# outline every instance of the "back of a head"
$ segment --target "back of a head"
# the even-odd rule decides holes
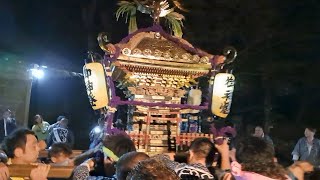
[[[26,144],[27,140],[27,136],[28,134],[33,135],[35,135],[33,131],[30,130],[25,128],[20,128],[22,129],[17,129],[14,131],[4,139],[3,144],[3,149],[9,158],[14,158],[14,150],[17,148],[22,148],[24,151]]]
[[[141,161],[148,159],[149,157],[148,155],[142,152],[130,152],[121,156],[116,165],[116,174],[117,180],[125,180],[129,172]]]
[[[109,135],[105,137],[103,141],[103,145],[116,156],[118,157],[118,158],[127,153],[132,151],[136,151],[135,145],[134,144],[130,137],[123,134],[116,134],[114,135]],[[115,174],[116,170],[114,166],[114,164],[106,163],[104,163],[104,172],[106,176],[110,177]]]
[[[72,154],[72,149],[67,143],[63,143],[59,142],[61,143],[56,143],[52,144],[51,148],[49,150],[49,157],[57,157],[61,154],[65,155],[66,157],[70,157]]]
[[[67,117],[61,115],[57,117],[57,122],[61,121],[64,117],[65,118]]]
[[[68,129],[69,120],[66,118],[62,118],[59,123],[59,124],[58,128]]]
[[[285,178],[285,171],[281,166],[274,162],[274,152],[273,147],[269,143],[262,139],[258,137],[253,137],[251,136],[241,140],[236,146],[237,151],[236,152],[236,158],[238,162],[242,165],[242,170],[257,173],[268,177],[277,179],[280,178],[280,179]]]
[[[211,139],[205,138],[197,138],[192,141],[190,146],[190,150],[194,152],[195,156],[197,156],[199,158],[207,158],[209,154],[210,155],[214,156],[214,144],[209,140]]]
[[[258,161],[265,162],[273,162],[274,153],[272,146],[271,146],[264,140],[260,138],[256,137],[251,137],[251,136],[244,139],[242,140],[237,144],[236,149],[237,149],[236,154],[236,159],[237,159],[239,163],[254,163]]]
[[[120,157],[125,154],[132,151],[136,151],[135,145],[134,144],[130,137],[126,136],[122,134],[118,134],[116,135],[112,135],[106,136],[104,140],[103,141],[103,145],[110,150],[117,156]]]
[[[154,159],[149,159],[139,162],[129,174],[127,177],[127,180],[178,180],[180,179],[177,174],[163,163]]]

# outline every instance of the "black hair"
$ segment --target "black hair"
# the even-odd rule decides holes
[[[190,146],[190,150],[192,150],[197,157],[201,158],[205,158],[212,152],[214,145],[210,140],[210,139],[202,137],[203,138],[197,138],[192,141]]]
[[[37,124],[36,120],[40,118],[42,121],[43,123],[43,119],[41,115],[40,114],[36,114],[33,119],[34,121],[35,126]]]
[[[317,130],[315,130],[317,129],[310,126],[308,126],[305,128],[311,131],[311,132],[316,133]]]
[[[242,166],[242,170],[247,171],[254,172],[271,178],[278,179],[288,179],[285,177],[286,171],[281,166],[274,162],[274,150],[270,143],[266,142],[265,140],[258,137],[254,137],[250,136],[243,139],[236,145],[236,158],[238,161]]]
[[[25,137],[29,134],[30,135],[34,135],[35,137],[35,133],[32,131],[26,128],[19,128],[14,131],[8,136],[4,138],[3,145],[3,149],[9,158],[14,158],[14,152],[16,148],[22,148],[24,151],[25,149],[26,144],[27,140],[27,137]]]
[[[197,138],[192,141],[189,149],[193,151],[195,156],[197,159],[201,159],[204,158],[207,166],[211,166],[214,161],[215,155],[215,154],[217,151],[215,147],[213,141],[212,143],[210,139],[204,137],[198,138]]]
[[[61,116],[58,116],[57,121],[58,122],[67,117],[63,116],[59,115]]]
[[[154,159],[150,158],[150,159],[145,160],[138,163],[129,174],[127,178],[127,180],[165,180],[178,180],[180,179],[177,174],[163,163]]]
[[[103,141],[103,145],[110,150],[117,156],[120,157],[125,154],[129,152],[136,151],[135,145],[134,144],[130,137],[123,134],[118,134],[114,135],[107,135]],[[111,177],[115,172],[116,171],[114,165],[115,164],[106,163],[104,165],[104,172],[107,177]]]
[[[259,127],[260,128],[264,131],[264,127],[261,125],[255,125],[254,128],[255,131],[255,128]]]
[[[140,162],[139,161],[145,160],[149,158],[150,157],[146,154],[142,152],[129,152],[120,157],[119,161],[116,164],[116,174],[117,180],[125,180],[129,173],[134,167],[136,165]]]
[[[134,144],[130,137],[122,134],[118,134],[116,135],[112,135],[106,136],[104,140],[103,141],[103,145],[107,148],[111,150],[116,156],[120,157],[124,154],[132,151],[136,151],[135,145]]]
[[[56,143],[52,144],[51,148],[49,150],[49,154],[48,152],[49,158],[54,157],[60,156],[58,155],[62,153],[66,156],[71,156],[72,154],[72,149],[67,143],[63,143],[59,142],[61,143]]]

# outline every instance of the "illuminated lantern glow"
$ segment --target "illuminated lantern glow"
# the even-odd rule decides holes
[[[108,106],[109,100],[109,94],[107,89],[105,76],[103,67],[101,63],[96,62],[92,62],[84,65],[83,70],[84,79],[88,96],[90,104],[94,110],[97,110],[105,107]]]
[[[198,89],[191,89],[188,94],[187,104],[191,105],[198,106],[201,104],[202,91]],[[200,111],[198,110],[191,110],[190,113],[197,113]]]
[[[211,109],[212,113],[219,117],[226,118],[230,111],[232,99],[232,97],[234,89],[235,79],[234,75],[227,73],[220,73],[215,76],[213,87],[212,96],[212,102]]]

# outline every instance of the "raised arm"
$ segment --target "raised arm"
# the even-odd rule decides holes
[[[229,153],[229,148],[228,141],[226,138],[221,145],[219,145],[215,144],[215,146],[220,154],[221,156],[221,170],[230,170],[231,166],[230,164]]]

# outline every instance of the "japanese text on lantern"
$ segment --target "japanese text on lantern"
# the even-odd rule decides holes
[[[224,114],[229,114],[232,100],[232,97],[233,89],[235,81],[234,77],[230,76],[229,78],[228,76],[225,82],[225,84],[228,89],[225,92],[223,97],[222,95],[222,99],[224,99],[224,100],[221,104],[220,108],[220,112]]]
[[[107,89],[106,81],[103,67],[101,63],[95,62],[91,62],[93,63],[88,63],[84,65],[83,71],[85,84],[86,84],[86,88],[90,104],[94,110],[97,110],[105,107],[108,106],[109,99],[109,95]]]
[[[95,102],[97,101],[95,98],[94,94],[93,93],[93,81],[92,83],[91,78],[92,74],[91,69],[84,69],[84,73],[86,88],[90,104],[92,105],[90,106],[94,106],[92,107],[96,106]]]
[[[234,90],[235,78],[232,74],[224,73],[220,73],[215,76],[212,97],[212,104],[211,109],[212,113],[220,117],[224,118],[229,114],[232,100],[232,95]]]

